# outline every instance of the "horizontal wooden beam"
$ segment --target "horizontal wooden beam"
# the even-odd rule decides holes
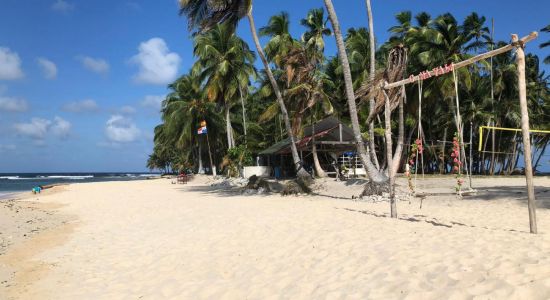
[[[315,144],[322,145],[355,145],[355,142],[353,141],[316,141]]]
[[[454,70],[474,63],[509,51],[515,48],[518,45],[515,43],[511,43],[502,47],[473,57],[455,64],[453,64]],[[416,82],[420,79],[420,75],[415,75],[403,80],[391,83],[386,83],[383,88],[387,90],[397,87]],[[524,44],[538,37],[538,32],[533,32],[528,35],[524,37],[519,40],[519,44]],[[426,71],[427,75],[429,72],[429,76],[437,76],[436,72],[432,70],[433,71]]]

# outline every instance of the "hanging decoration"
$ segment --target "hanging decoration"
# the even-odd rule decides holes
[[[453,160],[453,173],[455,173],[455,177],[457,181],[455,188],[458,195],[461,195],[462,186],[464,182],[462,175],[461,168],[462,170],[462,162],[460,159],[460,149],[459,134],[455,132],[455,135],[453,139],[453,147],[452,151],[451,156]]]

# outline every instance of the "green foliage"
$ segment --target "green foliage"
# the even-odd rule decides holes
[[[245,166],[249,166],[253,164],[253,160],[252,155],[245,145],[242,145],[228,149],[227,154],[224,158],[222,165],[222,167],[225,167],[227,171],[227,175],[230,177],[236,177],[240,175],[239,170]]]
[[[238,174],[239,166],[251,164],[253,155],[285,138],[287,134],[273,90],[264,70],[254,70],[255,54],[244,41],[235,35],[236,22],[247,14],[251,7],[251,0],[230,1],[229,5],[219,6],[220,1],[197,0],[181,0],[181,13],[188,17],[190,29],[194,31],[194,54],[197,59],[192,69],[169,86],[170,93],[162,104],[162,124],[155,129],[155,147],[147,163],[148,167],[166,171],[192,167],[196,170],[200,158],[204,165],[209,165],[208,143],[205,136],[197,136],[196,130],[200,121],[207,120],[208,134],[214,164],[226,166],[233,175]],[[294,132],[299,134],[303,126],[330,114],[349,124],[348,106],[345,94],[342,67],[336,55],[325,57],[324,38],[332,34],[323,9],[312,9],[299,23],[304,27],[298,39],[290,33],[290,16],[285,11],[273,16],[259,31],[260,35],[269,39],[264,49],[276,81],[281,89]],[[407,76],[447,64],[461,61],[479,53],[508,44],[491,40],[486,18],[473,12],[460,21],[449,13],[436,16],[423,12],[404,11],[397,14],[395,24],[388,30],[391,36],[387,41],[378,41],[380,47],[376,52],[376,70],[382,73],[388,52],[394,45],[403,44],[408,50]],[[465,129],[473,128],[473,148],[477,149],[477,127],[490,123],[503,127],[518,128],[520,123],[516,67],[513,51],[493,57],[491,70],[489,61],[479,63],[457,70],[460,109]],[[452,170],[453,162],[437,156],[442,151],[440,142],[448,131],[447,142],[453,141],[450,135],[455,129],[455,88],[452,74],[425,79],[422,90],[422,126],[426,142],[424,156],[427,168]],[[539,57],[529,54],[526,58],[530,123],[533,128],[547,129],[550,122],[550,77],[539,68]],[[354,88],[361,85],[369,78],[370,34],[366,28],[350,28],[344,38],[349,58]],[[516,154],[516,158],[509,154],[487,155],[475,152],[473,164],[476,172],[486,172],[491,160],[501,162],[500,171],[512,170],[521,152],[520,135],[496,135],[495,152]],[[416,138],[418,128],[419,88],[417,84],[406,85],[405,124],[405,144],[411,144]],[[375,140],[381,162],[384,158],[384,115],[375,121]],[[550,135],[533,135],[533,143],[540,149],[548,144]],[[228,121],[238,145],[230,150],[226,141]],[[368,105],[358,103],[359,118],[364,121],[368,114]],[[241,97],[245,107],[247,135],[245,140],[242,116]],[[397,113],[393,113],[392,128],[397,132]],[[367,133],[367,125],[362,122],[360,132]],[[408,157],[410,149],[407,145],[402,157]],[[550,25],[541,30],[550,33]],[[224,109],[229,112],[229,118],[225,118]],[[547,47],[550,42],[544,42],[540,47]],[[469,132],[464,132],[465,139],[469,139]]]

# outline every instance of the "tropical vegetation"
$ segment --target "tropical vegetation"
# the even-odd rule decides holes
[[[455,113],[460,110],[463,125],[462,136],[467,146],[466,164],[474,174],[511,174],[521,166],[520,158],[523,152],[520,132],[484,131],[484,140],[478,152],[479,127],[489,125],[508,128],[519,128],[521,123],[514,52],[507,52],[485,61],[456,70],[459,104],[457,108],[454,76],[449,74],[428,79],[419,84],[408,84],[404,91],[406,101],[399,103],[400,113],[387,117],[382,113],[367,124],[366,119],[374,108],[371,99],[356,101],[355,94],[385,68],[389,52],[401,44],[407,51],[406,76],[463,60],[509,43],[492,40],[486,18],[474,13],[459,21],[450,13],[434,16],[426,12],[400,12],[396,14],[395,25],[388,29],[391,37],[374,48],[373,28],[360,27],[341,32],[336,15],[331,13],[331,0],[325,0],[325,7],[314,8],[299,22],[303,29],[300,37],[290,34],[290,18],[287,12],[276,13],[257,32],[252,14],[252,1],[223,1],[226,5],[212,6],[208,0],[181,0],[181,12],[188,20],[190,29],[194,34],[194,53],[196,61],[192,68],[169,86],[170,91],[162,105],[162,123],[155,130],[155,146],[147,165],[164,171],[190,169],[196,172],[215,167],[226,174],[238,175],[237,168],[254,162],[257,153],[282,140],[290,138],[292,160],[298,174],[304,171],[295,143],[302,135],[304,126],[332,115],[354,128],[358,141],[358,151],[367,168],[370,179],[386,180],[387,161],[393,161],[394,172],[403,171],[406,158],[410,157],[412,146],[422,139],[423,157],[416,169],[428,173],[452,174],[455,166],[453,158],[453,140],[456,134]],[[550,129],[550,77],[540,67],[541,60],[548,63],[550,56],[542,59],[529,53],[526,58],[530,124],[533,129]],[[534,154],[534,169],[548,163],[544,158],[550,135],[532,134],[532,141],[537,150]],[[248,19],[254,41],[252,48],[236,34],[236,24],[244,17]],[[328,38],[336,38],[339,53],[326,53]],[[393,145],[390,151],[385,151],[388,137],[384,132],[388,124],[395,134],[391,138]],[[196,134],[202,120],[207,122],[207,134]],[[316,175],[325,175],[316,162]],[[264,46],[260,45],[259,36],[268,40]],[[420,97],[423,118],[419,120]],[[468,155],[472,148],[472,162]],[[540,47],[549,46],[545,41]]]

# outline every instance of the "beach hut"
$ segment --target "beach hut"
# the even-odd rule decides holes
[[[337,170],[347,169],[350,175],[361,176],[366,174],[364,167],[355,152],[356,147],[352,129],[347,126],[337,119],[333,117],[329,117],[303,128],[303,135],[297,142],[297,147],[305,167],[308,171],[313,172],[313,146],[315,146],[320,165],[324,172],[330,176],[336,176]],[[263,166],[268,167],[271,171],[271,175],[278,178],[291,177],[295,175],[294,169],[290,155],[290,139],[288,138],[273,145],[259,153],[259,161]]]

